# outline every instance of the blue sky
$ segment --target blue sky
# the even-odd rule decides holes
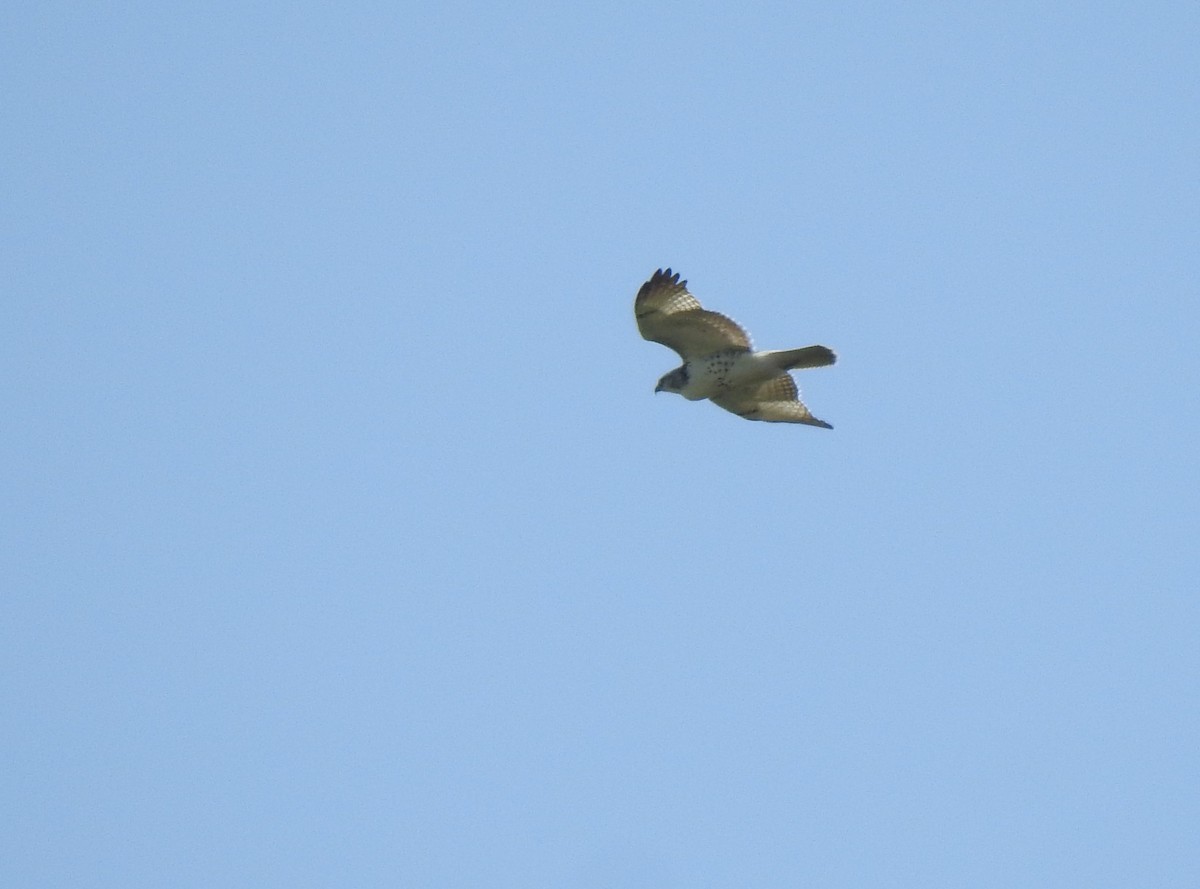
[[[10,886],[1195,887],[1200,881],[1200,705],[1198,326],[1200,322],[1200,10],[1191,3],[497,4],[48,4],[9,9],[0,41],[6,137],[0,143],[0,362],[2,537],[0,876]],[[703,302],[742,321],[765,349],[824,343],[839,351],[838,366],[799,375],[807,402],[834,430],[754,423],[652,389],[676,356],[636,335],[631,299],[653,270],[680,270]]]

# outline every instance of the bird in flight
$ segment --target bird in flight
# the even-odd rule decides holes
[[[655,390],[677,393],[690,400],[709,399],[719,406],[746,419],[773,422],[798,423],[832,429],[831,425],[813,416],[801,399],[789,370],[827,366],[836,362],[835,352],[820,344],[792,350],[754,351],[746,331],[726,315],[703,309],[698,300],[687,290],[687,283],[669,269],[660,269],[640,288],[635,301],[635,315],[642,338],[668,346],[680,355],[683,365],[660,378]]]

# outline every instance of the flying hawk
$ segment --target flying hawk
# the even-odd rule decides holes
[[[831,425],[813,416],[801,400],[789,370],[833,365],[836,353],[821,344],[783,351],[753,351],[748,333],[725,315],[703,309],[677,274],[660,268],[640,289],[635,300],[635,315],[642,338],[665,345],[680,354],[684,364],[661,378],[654,390],[678,393],[690,400],[709,399],[721,407],[750,420],[797,423],[832,429]]]

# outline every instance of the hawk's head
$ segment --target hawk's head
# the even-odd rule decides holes
[[[688,383],[688,374],[686,364],[663,376],[658,382],[655,391],[657,393],[663,391],[677,393],[681,393],[683,389]]]

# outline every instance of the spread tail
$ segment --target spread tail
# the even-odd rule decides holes
[[[814,345],[798,349],[777,351],[770,354],[777,361],[781,370],[786,370],[821,367],[834,364],[836,360],[836,354],[830,349],[821,345]]]

